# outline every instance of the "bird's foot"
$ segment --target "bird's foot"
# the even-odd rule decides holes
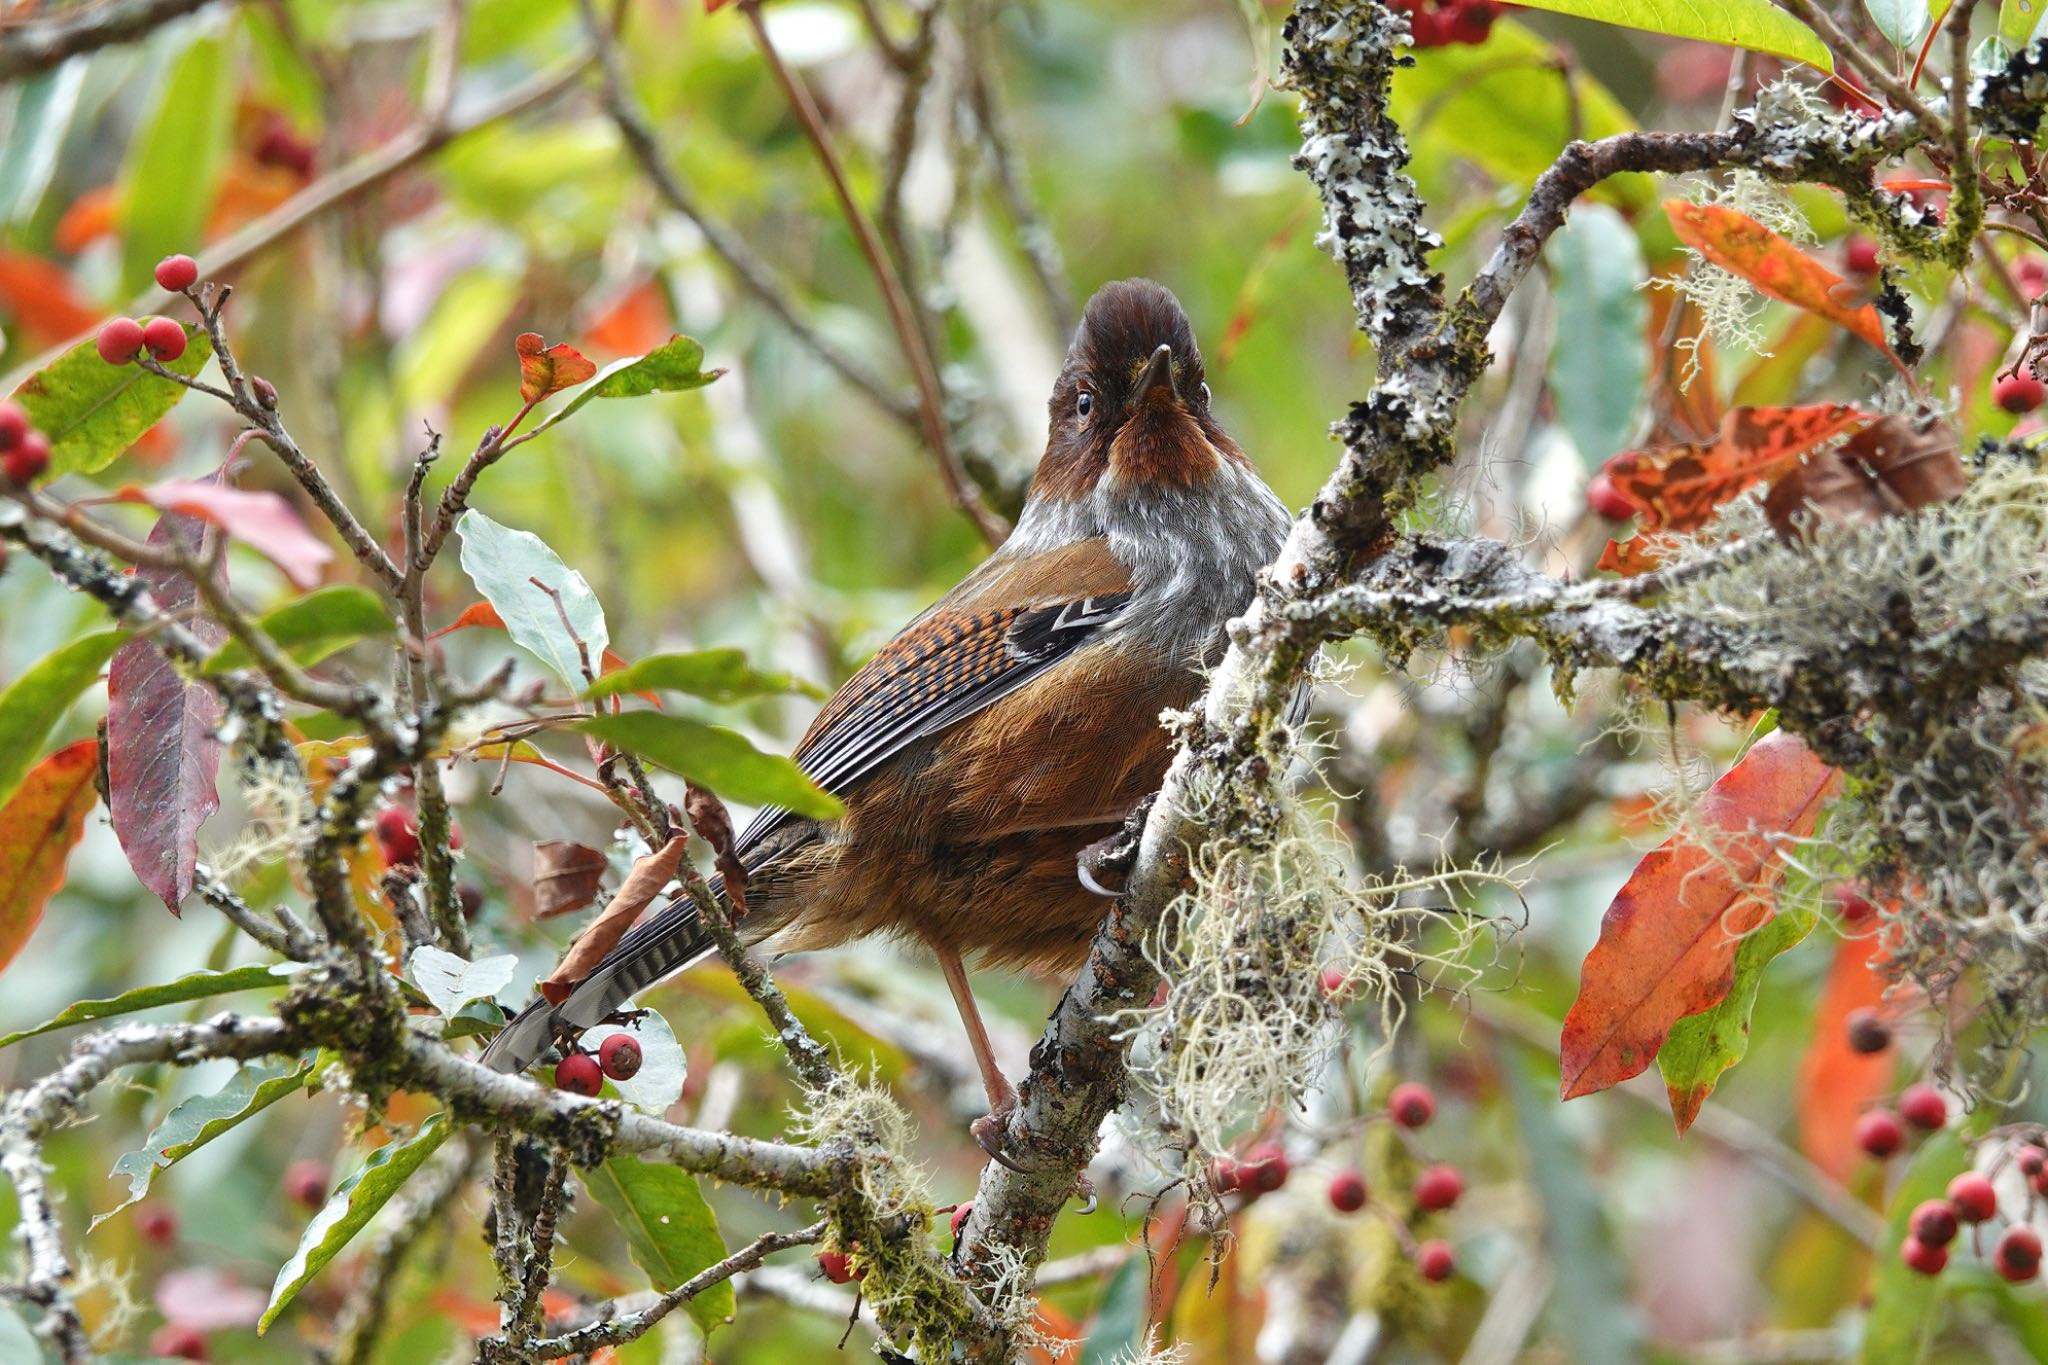
[[[1076,871],[1078,879],[1089,892],[1105,898],[1114,898],[1123,894],[1138,845],[1138,836],[1125,829],[1121,829],[1084,847],[1077,856]]]
[[[1071,1196],[1080,1202],[1079,1214],[1085,1215],[1093,1213],[1098,1206],[1098,1196],[1094,1184],[1084,1172],[1076,1173],[1074,1189]]]
[[[974,1120],[970,1125],[970,1132],[978,1144],[990,1158],[1008,1169],[1020,1173],[1028,1173],[1028,1169],[1007,1155],[1004,1150],[1009,1120],[1017,1105],[1013,1097],[1008,1104],[999,1106],[992,1112]]]

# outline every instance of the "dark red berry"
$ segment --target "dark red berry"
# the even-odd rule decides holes
[[[1328,1188],[1328,1198],[1334,1208],[1343,1213],[1355,1212],[1365,1206],[1368,1192],[1365,1180],[1358,1171],[1347,1169],[1339,1172],[1331,1178]]]
[[[1630,520],[1637,515],[1638,508],[1617,489],[1608,475],[1603,472],[1595,474],[1586,486],[1585,497],[1589,509],[1604,519],[1618,522]]]
[[[1238,1190],[1244,1183],[1243,1172],[1238,1162],[1227,1156],[1214,1158],[1210,1165],[1209,1182],[1217,1194],[1226,1194]]]
[[[1270,1193],[1283,1187],[1291,1173],[1288,1158],[1279,1144],[1272,1142],[1261,1142],[1248,1149],[1241,1167],[1240,1184],[1261,1193]]]
[[[163,1358],[202,1362],[210,1359],[206,1336],[196,1326],[178,1323],[168,1323],[158,1329],[150,1338],[149,1349],[152,1354]]]
[[[1944,1127],[1947,1121],[1947,1104],[1940,1092],[1930,1085],[1919,1083],[1908,1087],[1901,1095],[1898,1106],[1899,1113],[1907,1122],[1926,1131],[1935,1131]]]
[[[1448,12],[1447,37],[1450,42],[1475,45],[1485,42],[1498,13],[1498,7],[1487,0],[1467,0]]]
[[[1892,1033],[1890,1026],[1878,1010],[1871,1007],[1857,1007],[1844,1018],[1848,1045],[1853,1052],[1867,1055],[1882,1052],[1891,1045]]]
[[[975,1201],[969,1200],[958,1204],[951,1217],[950,1224],[951,1231],[955,1238],[959,1237],[962,1228],[971,1214]]]
[[[554,1078],[557,1088],[586,1097],[594,1097],[601,1092],[603,1081],[603,1074],[598,1060],[586,1053],[577,1052],[565,1057],[556,1067]]]
[[[485,892],[479,887],[469,884],[460,884],[457,889],[457,897],[465,920],[474,920],[481,912],[484,907],[486,899]]]
[[[2029,1177],[2040,1174],[2044,1169],[2048,1169],[2048,1150],[2030,1142],[2018,1148],[2016,1163],[2020,1172]]]
[[[136,1225],[139,1236],[146,1242],[159,1246],[168,1245],[176,1240],[178,1232],[178,1221],[174,1212],[163,1205],[151,1204],[142,1207],[137,1213]]]
[[[2034,1173],[2028,1177],[2029,1188],[2038,1196],[2048,1199],[2048,1168]]]
[[[16,484],[27,485],[43,475],[47,470],[50,462],[51,448],[48,438],[39,430],[29,429],[13,447],[0,454],[0,472],[4,472],[7,478]]]
[[[1407,1129],[1418,1129],[1428,1124],[1436,1113],[1436,1103],[1433,1093],[1427,1086],[1416,1082],[1404,1082],[1394,1087],[1388,1098],[1388,1113],[1397,1124]]]
[[[1901,1259],[1908,1267],[1921,1274],[1929,1276],[1938,1275],[1945,1268],[1950,1254],[1945,1246],[1931,1246],[1909,1236],[1901,1245]]]
[[[143,341],[153,358],[163,364],[180,359],[187,347],[187,335],[183,326],[171,318],[155,317],[143,326]]]
[[[1448,1243],[1440,1240],[1431,1240],[1421,1244],[1416,1250],[1416,1263],[1423,1280],[1433,1283],[1439,1283],[1449,1278],[1455,1271],[1455,1255]]]
[[[317,1208],[326,1202],[330,1187],[330,1172],[327,1164],[316,1159],[303,1159],[291,1163],[284,1175],[282,1183],[287,1197],[304,1206]]]
[[[1858,1147],[1868,1155],[1880,1159],[1887,1158],[1896,1153],[1904,1143],[1904,1133],[1898,1116],[1888,1109],[1874,1109],[1862,1115],[1857,1122],[1855,1134]]]
[[[1340,1004],[1348,1001],[1351,995],[1351,987],[1348,974],[1341,965],[1333,963],[1324,966],[1321,970],[1319,980],[1322,991],[1327,998]]]
[[[1853,928],[1868,922],[1876,913],[1875,906],[1855,889],[1848,886],[1837,887],[1834,893],[1837,913],[1844,927]]]
[[[1998,1273],[2009,1282],[2020,1283],[2033,1279],[2039,1271],[2043,1249],[2042,1238],[2032,1227],[2022,1224],[2015,1224],[2008,1227],[1995,1247],[1993,1260]]]
[[[1440,1164],[1426,1168],[1419,1176],[1414,1187],[1414,1197],[1417,1208],[1429,1212],[1442,1211],[1451,1208],[1461,1196],[1463,1187],[1462,1178],[1454,1166]]]
[[[856,1272],[852,1267],[849,1254],[843,1251],[832,1250],[820,1252],[817,1259],[821,1271],[828,1280],[835,1284],[845,1284],[865,1277],[865,1268]]]
[[[1996,1192],[1992,1182],[1980,1172],[1968,1171],[1955,1176],[1947,1188],[1947,1199],[1959,1219],[1971,1223],[1980,1223],[1996,1216],[1998,1204]]]
[[[641,1069],[643,1054],[639,1042],[632,1035],[620,1033],[609,1036],[601,1043],[598,1053],[599,1064],[605,1074],[615,1080],[631,1079]]]
[[[1851,275],[1869,276],[1877,273],[1880,267],[1877,242],[1870,238],[1858,235],[1850,237],[1846,245],[1844,257],[1846,268]]]
[[[419,857],[420,847],[417,826],[410,811],[396,805],[383,807],[377,814],[374,825],[374,832],[382,858],[387,866],[416,863]]]
[[[273,384],[261,376],[250,376],[250,386],[259,405],[268,410],[275,410],[278,405],[278,394]]]
[[[1992,391],[1993,400],[2004,410],[2017,415],[2034,411],[2048,395],[2048,385],[2028,373],[2003,374],[1995,380]]]
[[[1947,1200],[1931,1199],[1916,1206],[1909,1220],[1909,1229],[1913,1238],[1930,1247],[1944,1246],[1953,1240],[1959,1229],[1957,1212]]]
[[[0,452],[13,448],[21,441],[32,427],[26,410],[17,403],[10,401],[0,401]]]
[[[98,354],[108,363],[119,365],[132,362],[144,346],[144,329],[141,323],[127,317],[117,317],[103,324],[96,335],[95,343]]]
[[[181,293],[191,287],[198,279],[198,267],[193,258],[182,254],[173,254],[162,259],[155,268],[155,278],[160,287],[172,293]]]
[[[1411,39],[1414,47],[1421,49],[1443,46],[1450,42],[1450,23],[1447,15],[1440,12],[1416,12],[1411,13],[1409,21]]]

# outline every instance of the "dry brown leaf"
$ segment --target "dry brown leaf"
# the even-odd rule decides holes
[[[533,879],[536,918],[544,919],[580,910],[595,900],[608,865],[604,853],[565,839],[537,842],[534,852]]]
[[[573,988],[593,971],[677,872],[687,839],[679,834],[660,849],[638,859],[622,886],[596,918],[585,927],[553,973],[538,984],[538,991],[552,1004],[561,1004]]]
[[[746,900],[747,872],[736,853],[734,836],[728,812],[723,803],[714,793],[692,784],[686,784],[685,814],[697,833],[713,850],[725,893],[733,908],[735,920],[747,914]]]

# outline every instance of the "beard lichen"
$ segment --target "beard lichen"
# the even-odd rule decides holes
[[[1701,371],[1699,347],[1709,337],[1722,349],[1745,351],[1760,358],[1769,358],[1762,321],[1770,302],[1746,279],[1708,260],[1699,251],[1684,247],[1690,266],[1681,276],[1655,278],[1652,285],[1675,290],[1691,303],[1701,319],[1701,333],[1675,339],[1673,347],[1686,357],[1681,383],[1688,388]],[[1731,171],[1724,185],[1695,180],[1688,192],[1694,204],[1729,208],[1753,218],[1782,239],[1809,246],[1818,240],[1801,211],[1782,190],[1753,171]]]

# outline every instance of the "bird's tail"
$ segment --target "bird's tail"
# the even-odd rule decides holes
[[[558,1006],[538,998],[507,1025],[479,1058],[483,1064],[504,1073],[518,1073],[533,1065],[562,1033],[576,1033],[600,1023],[638,992],[710,955],[716,948],[693,903],[684,896],[632,930]]]

